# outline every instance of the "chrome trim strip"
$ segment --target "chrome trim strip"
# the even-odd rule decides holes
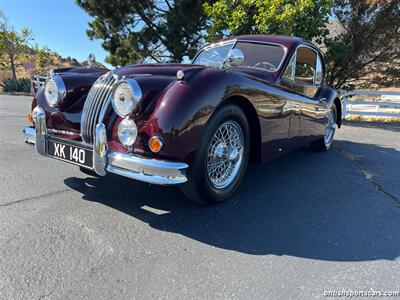
[[[79,133],[78,132],[74,132],[62,130],[55,129],[49,128],[47,129],[49,133],[50,132],[66,135],[79,135]]]
[[[133,73],[135,74],[131,74],[128,76],[126,77],[148,77],[153,75],[149,73]]]
[[[26,127],[23,131],[25,139],[24,137],[25,144],[26,143],[31,144],[35,144],[36,134],[35,128],[31,127]]]

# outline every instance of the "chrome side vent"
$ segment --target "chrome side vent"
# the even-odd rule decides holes
[[[106,110],[110,103],[110,98],[113,84],[116,82],[117,78],[113,74],[108,74],[100,77],[93,85],[88,95],[83,108],[81,119],[81,136],[84,141],[92,144],[94,141],[94,133],[96,126],[100,120],[98,119],[102,114]]]

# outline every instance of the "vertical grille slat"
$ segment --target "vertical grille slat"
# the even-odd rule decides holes
[[[112,87],[116,80],[116,79],[111,73],[107,76],[103,76],[98,79],[93,85],[88,95],[83,108],[81,122],[81,136],[84,141],[88,143],[93,143],[94,139],[94,133],[95,127],[99,121],[99,115],[105,108],[109,103],[109,98],[111,95]]]
[[[103,94],[105,93],[106,81],[105,81],[100,84],[100,86],[98,92],[94,98],[94,102],[93,100],[92,103],[90,110],[90,113],[88,117],[88,130],[90,135],[93,136],[94,128],[96,124],[93,124],[96,118],[96,114],[98,114],[97,108],[99,103],[103,101]]]
[[[98,94],[99,88],[101,85],[100,81],[99,83],[96,83],[92,89],[93,92],[90,98],[88,97],[86,100],[84,108],[85,114],[85,118],[81,121],[83,121],[82,124],[84,124],[83,130],[85,137],[89,139],[90,135],[89,126],[89,119],[92,112],[92,107],[94,103],[94,99],[96,99],[96,95]]]
[[[88,104],[87,107],[86,112],[87,112],[85,120],[85,133],[86,141],[88,142],[92,142],[92,136],[90,128],[90,122],[91,116],[93,113],[93,107],[97,98],[98,95],[101,90],[102,84],[104,80],[104,78],[95,84],[95,85],[93,89],[93,94],[91,98],[86,100],[85,105]]]

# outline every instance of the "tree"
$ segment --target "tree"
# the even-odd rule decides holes
[[[32,46],[30,50],[31,50],[32,54],[27,57],[26,59],[34,62],[34,70],[32,70],[36,73],[44,73],[48,71],[49,67],[49,66],[53,66],[57,64],[57,59],[61,59],[60,55],[50,49],[46,46],[39,46],[38,44],[34,44],[36,45]]]
[[[334,37],[328,37],[324,40],[327,47],[326,59],[328,64],[328,73],[327,84],[337,87],[350,86],[355,82],[365,77],[369,83],[374,83],[380,85],[399,85],[400,81],[400,0],[335,0],[333,12],[343,28],[343,32]]]
[[[32,41],[32,35],[30,30],[25,28],[20,31],[21,32],[16,32],[9,24],[7,19],[4,14],[0,10],[0,52],[5,56],[7,61],[6,66],[7,67],[11,68],[13,79],[17,79],[16,72],[16,59],[21,55],[26,52],[29,48],[28,44],[31,39]]]
[[[246,34],[271,34],[292,35],[301,37],[323,45],[326,50],[327,78],[327,84],[337,88],[347,87],[363,78],[368,80],[368,84],[387,85],[400,85],[400,0],[256,0],[219,0],[212,4],[205,3],[204,8],[211,20],[207,39],[211,40],[231,35]],[[336,35],[329,35],[326,26],[330,15],[334,16],[336,21],[341,24],[344,31]]]
[[[140,0],[136,1],[128,0],[111,1],[107,0],[76,0],[77,4],[95,18],[90,24],[86,34],[92,39],[103,39],[102,47],[111,53],[105,60],[114,66],[147,61],[166,62],[164,61],[181,62],[184,56],[193,57],[202,42],[202,33],[206,27],[206,18],[202,6],[205,0],[178,0],[172,1]]]
[[[206,13],[211,19],[210,26],[208,29],[208,40],[212,40],[226,36],[232,35],[249,34],[266,34],[289,35],[299,36],[310,40],[315,39],[319,40],[328,33],[324,25],[327,23],[331,9],[332,0],[227,0],[219,0],[214,3],[205,3],[204,8]]]

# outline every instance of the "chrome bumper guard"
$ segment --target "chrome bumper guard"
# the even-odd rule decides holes
[[[183,183],[187,181],[186,172],[188,165],[182,162],[172,162],[140,157],[132,154],[115,152],[107,149],[107,138],[105,125],[101,123],[96,126],[95,133],[95,137],[93,153],[93,169],[98,175],[103,176],[108,172],[117,174],[122,176],[141,181],[159,185],[171,185]],[[36,151],[40,154],[46,156],[46,144],[47,130],[44,113],[39,113],[36,117],[35,124],[35,128],[30,127],[24,128],[25,142],[35,144]]]
[[[31,144],[35,144],[35,136],[36,136],[35,132],[35,128],[29,127],[28,127],[23,130],[23,131],[25,139],[24,138],[25,143]]]

